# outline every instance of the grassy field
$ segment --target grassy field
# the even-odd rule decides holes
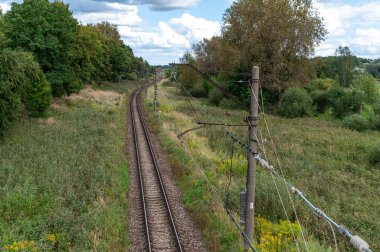
[[[360,133],[342,128],[338,122],[320,120],[312,118],[288,119],[267,115],[268,122],[285,176],[290,182],[303,191],[308,198],[335,220],[344,225],[367,240],[374,251],[379,250],[380,216],[380,167],[369,163],[367,154],[373,145],[380,142],[380,132]],[[223,211],[222,204],[210,188],[214,187],[224,200],[228,187],[230,194],[229,206],[238,217],[239,192],[244,190],[247,163],[244,150],[235,145],[233,159],[231,184],[229,184],[231,141],[221,127],[209,127],[186,134],[180,141],[176,136],[186,130],[197,126],[194,114],[186,98],[180,95],[178,89],[171,85],[160,85],[159,90],[159,120],[153,116],[151,118],[162,143],[175,167],[179,184],[184,193],[183,201],[202,230],[208,247],[213,251],[234,251],[241,243],[241,239],[236,229]],[[256,213],[259,218],[256,227],[256,245],[264,251],[294,251],[291,232],[282,206],[271,175],[265,170],[258,168],[257,178]],[[306,234],[309,251],[328,251],[327,247],[334,247],[333,236],[329,226],[323,221],[317,218],[299,199],[293,198],[303,229]],[[193,101],[193,105],[199,111],[198,116],[202,121],[230,123],[241,123],[247,115],[246,111],[229,110],[230,116],[223,115],[221,109],[208,105],[206,100],[198,99],[205,107]],[[265,129],[263,118],[260,118],[261,131],[258,136],[269,141],[260,149],[260,153],[266,152],[269,161],[278,168],[268,133]],[[280,180],[276,180],[287,214],[292,222],[296,222],[285,186]],[[349,243],[336,232],[340,251],[352,251]],[[247,140],[247,128],[230,128],[230,130],[241,139]],[[305,249],[295,223],[294,229],[300,248]],[[151,110],[152,98],[151,89],[145,106]],[[284,231],[282,235],[290,239],[281,241],[278,229]],[[286,244],[279,249],[282,243]]]
[[[138,83],[123,82],[104,84],[94,90],[87,88],[78,95],[55,100],[46,118],[23,121],[12,128],[0,142],[0,251],[120,251],[128,247],[127,206],[125,195],[128,189],[128,170],[124,151],[126,128],[126,93]]]

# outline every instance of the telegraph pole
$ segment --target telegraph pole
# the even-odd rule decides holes
[[[154,110],[156,114],[158,111],[157,107],[158,103],[157,100],[157,70],[156,68],[154,75]]]
[[[248,169],[246,195],[246,208],[245,231],[249,239],[253,240],[254,232],[254,218],[255,198],[256,176],[256,161],[252,153],[248,152]],[[248,117],[249,129],[249,145],[255,153],[257,151],[257,142],[258,110],[259,103],[258,101],[259,79],[259,66],[254,66],[252,70],[252,79],[250,84],[251,94],[250,116]],[[248,243],[245,239],[244,245],[245,251],[248,251],[249,247]]]
[[[146,71],[145,80],[145,98],[147,98],[148,90],[148,84],[149,86],[148,79],[148,71]]]

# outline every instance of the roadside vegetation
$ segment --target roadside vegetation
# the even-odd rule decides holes
[[[126,93],[138,83],[123,82],[105,84],[96,89],[88,87],[76,95],[55,99],[51,109],[47,111],[46,118],[23,120],[13,127],[1,141],[0,148],[0,231],[0,247],[2,251],[119,251],[128,247],[129,243],[127,221],[127,208],[126,193],[128,189],[128,169],[124,151],[126,123]]]
[[[314,203],[335,220],[367,239],[374,251],[380,246],[376,238],[380,225],[378,189],[380,176],[378,155],[379,151],[378,143],[374,144],[374,139],[380,139],[380,132],[367,132],[361,133],[342,128],[339,122],[322,120],[315,118],[305,118],[287,119],[276,116],[266,115],[284,173],[285,177],[305,194]],[[214,186],[225,202],[226,192],[230,193],[228,204],[234,213],[239,217],[239,192],[244,191],[247,167],[246,152],[238,146],[234,146],[234,154],[231,167],[231,142],[223,128],[216,126],[190,132],[185,135],[179,140],[176,135],[196,126],[197,119],[187,99],[183,97],[180,85],[164,81],[159,88],[159,119],[152,110],[153,91],[150,89],[146,105],[151,115],[150,119],[159,135],[162,144],[174,165],[180,186],[184,193],[183,201],[202,230],[208,246],[213,251],[229,251],[233,248],[240,247],[242,243],[241,237],[223,209],[223,204],[212,190]],[[262,168],[258,168],[257,180],[256,211],[258,222],[255,228],[257,233],[255,241],[256,245],[266,251],[272,251],[279,246],[289,246],[281,251],[293,251],[295,246],[292,240],[292,234],[270,174]],[[327,251],[335,246],[330,228],[324,221],[319,219],[299,200],[293,197],[303,230],[307,235],[308,247],[313,251]],[[222,109],[211,104],[206,99],[198,98],[198,103],[192,100],[193,105],[198,111],[198,117],[203,121],[212,122],[235,123],[241,121],[248,113],[244,110]],[[288,215],[296,230],[299,246],[303,246],[302,238],[283,182],[276,180]],[[269,162],[279,169],[265,127],[264,120],[260,117],[260,138],[266,139],[265,149]],[[338,245],[341,251],[350,251],[351,245],[337,233]],[[246,139],[247,128],[230,128],[231,131],[242,140]],[[231,116],[226,116],[222,111],[228,112]],[[231,173],[232,177],[230,186],[229,177]],[[260,152],[265,152],[261,147]]]

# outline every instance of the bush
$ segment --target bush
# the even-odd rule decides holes
[[[46,111],[49,107],[51,103],[51,90],[50,85],[46,78],[41,70],[37,73],[26,86],[25,88],[23,101],[26,108],[30,116],[43,116]]]
[[[201,98],[203,97],[207,97],[207,91],[204,86],[203,83],[201,83],[197,82],[196,84],[189,89],[189,93],[190,92],[192,96]]]
[[[329,92],[325,90],[313,90],[310,94],[311,98],[312,96],[313,103],[316,109],[319,113],[324,113],[327,109],[327,108],[331,106]]]
[[[334,87],[335,86],[337,86],[337,82],[335,80],[328,78],[324,79],[316,79],[310,82],[305,88],[310,92],[316,90],[328,90]]]
[[[369,152],[368,157],[369,162],[374,165],[379,164],[380,164],[380,143],[378,143],[374,145]]]
[[[4,130],[8,125],[18,117],[23,108],[22,102],[30,115],[39,115],[44,113],[50,105],[50,86],[38,64],[34,59],[31,53],[9,50],[11,49],[6,49],[2,51],[1,50],[0,59],[0,131]]]
[[[373,104],[377,102],[379,102],[379,88],[377,82],[371,75],[365,74],[361,74],[355,78],[353,85],[355,88],[365,93],[364,101],[368,104]]]
[[[217,88],[212,88],[214,89],[211,89],[208,95],[209,102],[214,105],[219,106],[219,105],[221,101],[224,97],[221,91]]]
[[[353,114],[344,118],[342,122],[343,127],[348,128],[354,130],[361,131],[359,132],[364,131],[370,129],[370,124],[369,122],[363,115],[359,114]]]
[[[354,89],[346,91],[344,95],[336,99],[333,105],[334,112],[335,114],[338,118],[342,118],[350,114],[360,112],[361,109],[365,102],[365,98],[366,94],[359,90]]]
[[[128,80],[137,81],[138,79],[138,77],[136,73],[134,72],[130,72],[132,73],[128,73],[126,77]]]
[[[305,89],[299,88],[288,88],[284,93],[280,100],[279,107],[277,111],[278,114],[285,117],[292,118],[298,117],[309,116],[313,115],[313,101],[311,97]]]

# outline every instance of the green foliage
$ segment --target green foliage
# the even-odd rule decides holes
[[[43,73],[36,62],[34,70],[35,75],[29,75],[30,79],[28,83],[27,83],[23,92],[23,102],[27,110],[31,116],[40,116],[45,114],[50,105],[51,101],[51,90],[49,82],[46,79]]]
[[[354,64],[355,57],[352,54],[351,50],[346,46],[344,47],[340,46],[336,49],[335,56],[337,56],[335,63],[336,71],[337,75],[337,79],[341,86],[345,87],[349,87],[353,80]]]
[[[340,97],[339,98],[338,96],[333,105],[333,109],[335,114],[338,118],[342,118],[350,114],[355,113],[359,113],[361,109],[365,102],[366,95],[363,91],[355,89],[347,89],[349,90],[344,90],[344,94]]]
[[[337,82],[335,80],[328,78],[324,78],[326,79],[316,79],[311,81],[305,88],[310,92],[310,91],[319,90],[329,90],[333,87],[337,86]]]
[[[310,93],[311,98],[312,96],[313,104],[318,112],[321,113],[325,112],[332,104],[330,102],[330,95],[329,91],[323,90],[315,90]]]
[[[50,86],[40,68],[30,53],[29,53],[7,49],[1,51],[0,58],[0,132],[4,130],[9,124],[17,118],[24,107],[30,115],[34,116],[43,115],[50,105],[50,99],[51,95],[50,90]]]
[[[284,93],[280,100],[279,107],[277,111],[279,115],[290,118],[309,116],[313,115],[313,100],[305,89],[299,88],[288,88]]]
[[[377,144],[374,144],[368,153],[368,158],[369,162],[373,165],[377,165],[380,164],[380,143],[375,143]]]
[[[253,0],[241,0],[239,1],[234,1],[230,8],[225,12],[224,19],[224,25],[222,28],[222,41],[221,45],[214,48],[228,47],[228,49],[223,51],[223,59],[221,60],[223,71],[229,72],[243,69],[243,73],[251,72],[252,65],[259,65],[262,73],[261,78],[264,87],[278,93],[289,87],[300,85],[310,80],[310,61],[307,59],[314,49],[314,46],[318,45],[326,33],[322,20],[314,7],[310,1],[298,1],[294,0],[290,1],[274,0],[269,1]]]
[[[356,76],[353,82],[353,87],[363,92],[364,92],[365,96],[364,98],[365,103],[369,104],[373,104],[380,101],[380,97],[379,86],[377,82],[371,75],[365,74],[361,74],[357,76]]]
[[[370,124],[367,118],[360,114],[352,114],[350,115],[345,117],[342,122],[343,127],[345,127],[353,130],[362,131],[368,130],[370,128]]]
[[[204,86],[202,82],[198,82],[192,86],[189,90],[192,96],[196,97],[201,98],[207,97],[208,93],[206,88]]]
[[[223,93],[217,88],[213,88],[213,90],[212,88],[208,94],[208,99],[211,104],[218,106],[223,98],[224,98]]]
[[[99,32],[99,30],[92,26],[84,26],[80,25],[77,30],[76,41],[74,49],[73,61],[72,64],[77,76],[84,82],[88,82],[92,81],[99,82],[105,79],[109,72],[111,68],[108,63],[109,59],[109,55],[107,49],[105,45],[107,38]]]
[[[8,46],[12,48],[21,48],[24,50],[32,52],[41,66],[49,81],[52,85],[52,91],[54,95],[60,96],[67,92],[69,93],[78,88],[73,88],[71,82],[75,77],[69,65],[71,64],[71,54],[73,49],[77,27],[77,22],[73,17],[66,4],[57,1],[51,3],[47,0],[29,0],[19,4],[13,3],[10,11],[5,14],[4,21],[5,21],[4,32],[9,41]]]
[[[4,33],[3,32],[4,27],[3,14],[1,8],[0,9],[0,50],[1,50],[5,47],[6,43],[6,38]]]
[[[375,78],[380,79],[380,59],[378,59],[366,65],[366,71],[370,74]]]

